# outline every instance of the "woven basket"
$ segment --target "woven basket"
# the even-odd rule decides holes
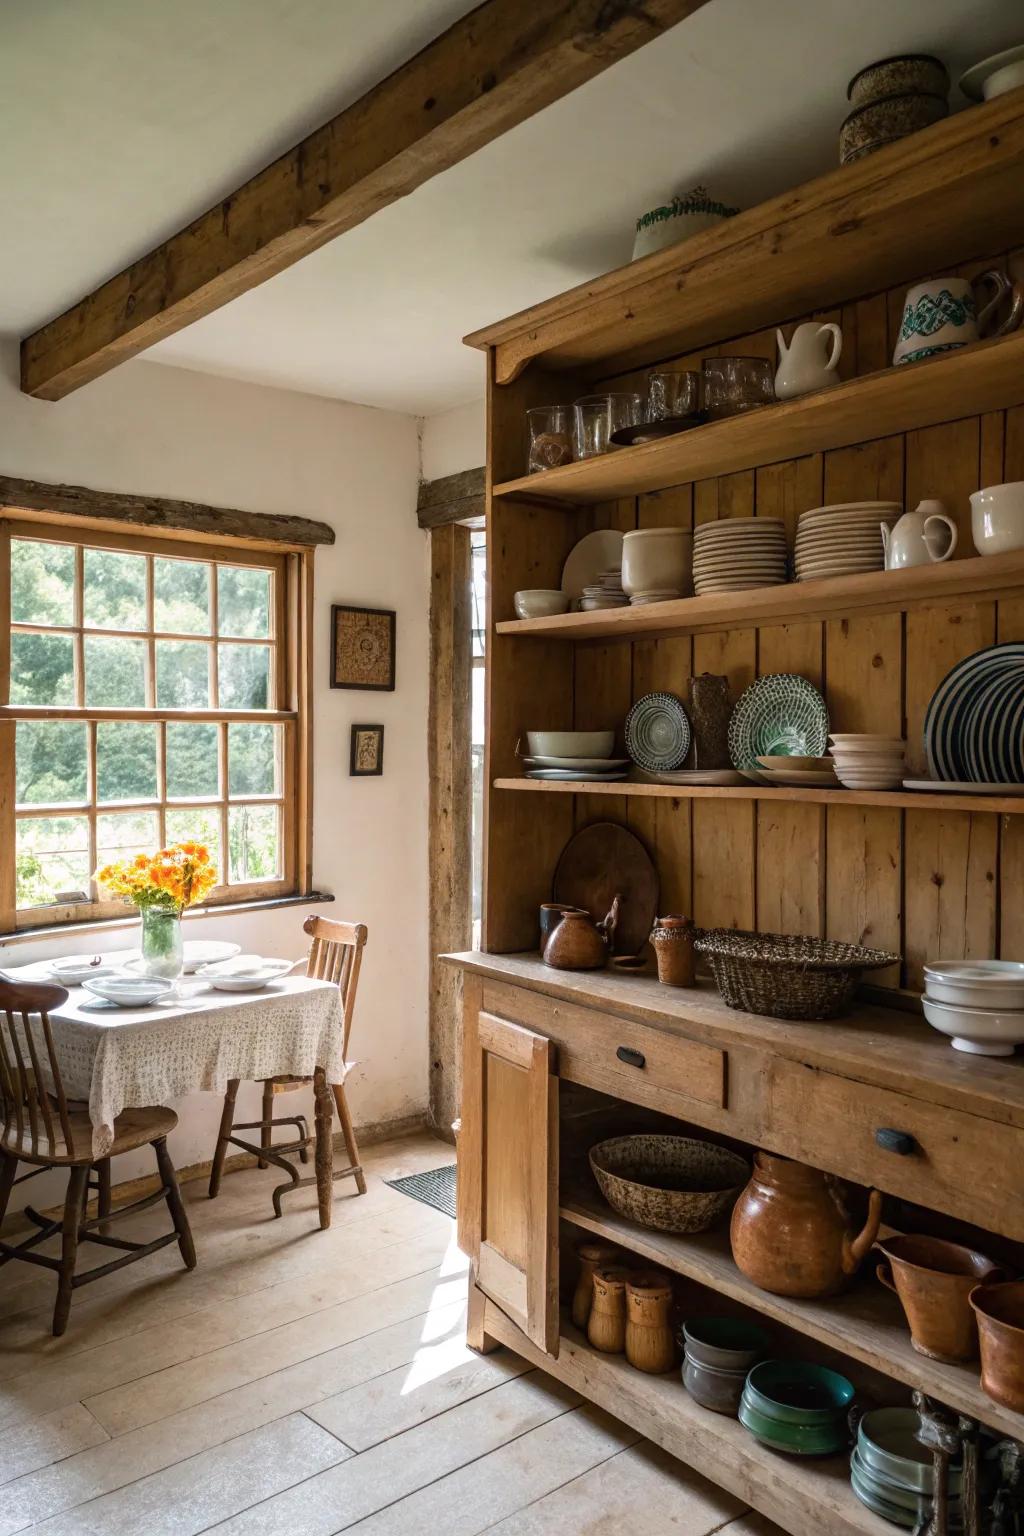
[[[693,1233],[704,1231],[730,1210],[751,1174],[748,1161],[728,1149],[697,1139],[661,1134],[639,1134],[612,1138],[594,1146],[589,1153],[590,1165],[602,1193],[614,1210],[641,1225],[668,1232]]]
[[[717,987],[728,1007],[783,1019],[820,1020],[834,1018],[846,1009],[862,972],[896,963],[900,956],[852,944],[809,937],[757,933],[725,929],[698,931],[695,942],[696,950],[708,958]]]

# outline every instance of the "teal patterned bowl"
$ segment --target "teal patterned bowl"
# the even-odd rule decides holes
[[[854,1386],[839,1374],[824,1367],[799,1361],[769,1360],[753,1367],[748,1376],[745,1394],[749,1400],[751,1408],[771,1421],[807,1427],[817,1426],[827,1428],[842,1419],[842,1432],[845,1439],[845,1416],[855,1394]]]

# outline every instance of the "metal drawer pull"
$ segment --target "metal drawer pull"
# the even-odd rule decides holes
[[[878,1128],[875,1132],[875,1138],[877,1145],[885,1150],[904,1156],[913,1154],[917,1149],[917,1143],[914,1137],[908,1133],[893,1128]]]
[[[624,1046],[619,1046],[616,1052],[617,1058],[624,1063],[639,1068],[645,1068],[645,1056],[640,1052],[632,1048]]]

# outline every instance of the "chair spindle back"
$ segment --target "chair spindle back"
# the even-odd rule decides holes
[[[366,943],[368,931],[366,924],[352,924],[313,915],[304,922],[304,932],[313,938],[307,964],[307,976],[332,982],[339,987],[344,1014],[343,1037],[343,1055],[347,1058],[349,1040],[363,947]]]
[[[17,983],[0,977],[0,1146],[16,1156],[51,1158],[61,1156],[73,1143],[68,1107],[50,1026],[49,1010],[67,1001],[67,990],[55,984]]]

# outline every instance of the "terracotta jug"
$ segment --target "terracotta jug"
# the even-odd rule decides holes
[[[625,1285],[630,1272],[627,1268],[618,1266],[598,1266],[593,1272],[593,1296],[587,1331],[589,1342],[595,1349],[607,1353],[622,1353],[625,1346],[626,1322]]]
[[[671,1320],[673,1295],[670,1277],[659,1271],[632,1273],[626,1284],[626,1313],[625,1352],[631,1366],[650,1374],[664,1374],[674,1368],[676,1355]]]
[[[555,968],[570,970],[590,970],[606,967],[609,955],[609,945],[603,933],[587,912],[565,909],[561,920],[551,933],[543,950],[544,963]]]
[[[775,1294],[809,1299],[833,1295],[842,1289],[854,1274],[875,1240],[880,1220],[882,1197],[879,1191],[871,1190],[868,1216],[862,1231],[856,1237],[836,1179],[829,1174],[783,1157],[759,1151],[755,1154],[753,1175],[733,1209],[730,1232],[733,1257],[739,1269],[760,1288]]]
[[[970,1360],[978,1355],[977,1327],[968,1299],[974,1286],[1007,1279],[1006,1272],[983,1255],[953,1242],[922,1235],[894,1235],[875,1245],[890,1263],[878,1265],[877,1278],[899,1296],[910,1328],[913,1348],[928,1357],[949,1363]]]
[[[586,1331],[593,1299],[593,1278],[595,1267],[615,1265],[620,1256],[619,1250],[611,1245],[596,1243],[587,1243],[577,1246],[576,1253],[580,1267],[571,1307],[572,1323],[582,1331]]]

